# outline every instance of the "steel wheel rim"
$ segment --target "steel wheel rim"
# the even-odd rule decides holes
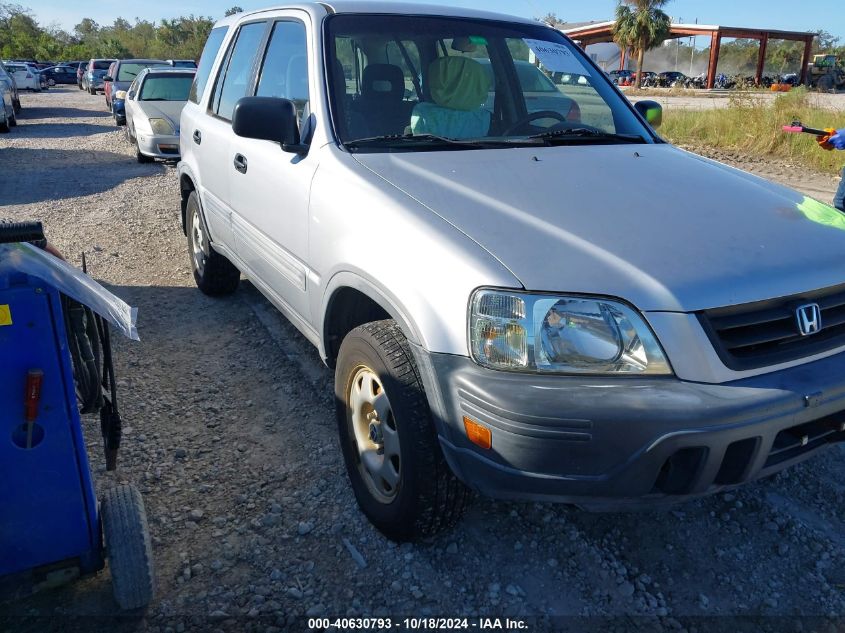
[[[383,504],[391,503],[397,495],[401,485],[401,450],[394,415],[386,392],[376,373],[366,366],[358,366],[354,372],[347,396],[351,413],[351,421],[357,453],[357,461],[358,469],[372,496]]]
[[[194,266],[198,274],[202,275],[204,271],[204,267],[207,256],[206,244],[201,220],[198,212],[195,209],[192,215],[192,224],[191,228],[192,236],[192,255]]]

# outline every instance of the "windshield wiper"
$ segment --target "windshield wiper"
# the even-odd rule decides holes
[[[646,143],[646,141],[642,136],[636,135],[628,135],[612,133],[590,128],[570,128],[568,129],[558,130],[546,132],[529,136],[528,139],[537,139],[545,141],[558,142],[556,141],[566,142],[574,140],[587,139],[618,141],[626,143]]]
[[[449,147],[457,149],[478,148],[498,148],[512,146],[512,142],[506,140],[488,139],[455,139],[432,134],[396,134],[394,135],[385,135],[356,139],[344,143],[349,149],[356,149],[364,147],[400,145],[407,146],[417,145],[422,146]]]

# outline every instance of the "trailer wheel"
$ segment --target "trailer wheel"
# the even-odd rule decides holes
[[[154,577],[151,542],[143,501],[138,490],[132,485],[122,484],[109,489],[104,493],[101,503],[101,510],[106,552],[112,577],[113,593],[116,601],[121,608],[125,610],[142,608],[148,605],[154,594]]]

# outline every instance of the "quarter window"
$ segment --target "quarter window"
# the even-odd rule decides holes
[[[226,120],[231,120],[235,104],[241,98],[246,96],[251,81],[254,62],[266,25],[264,22],[246,24],[240,28],[228,58],[221,67],[217,80],[212,106],[213,113]]]

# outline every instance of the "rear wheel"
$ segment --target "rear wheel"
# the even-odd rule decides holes
[[[389,538],[400,541],[416,540],[451,526],[459,519],[470,497],[469,491],[452,473],[441,451],[422,381],[408,342],[394,321],[386,320],[362,325],[352,330],[343,341],[337,361],[335,377],[335,394],[337,421],[347,472],[359,506],[371,522]]]
[[[233,293],[238,287],[240,279],[240,271],[225,257],[214,250],[210,243],[202,216],[198,194],[193,190],[189,196],[186,206],[186,216],[187,238],[193,276],[198,287],[204,294],[212,296],[219,296]]]
[[[12,114],[8,119],[9,125],[12,127],[17,126],[17,120],[15,114]]]

